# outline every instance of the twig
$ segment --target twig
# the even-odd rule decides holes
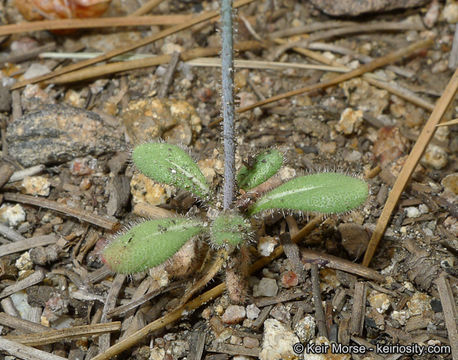
[[[168,90],[173,80],[173,76],[177,66],[180,56],[179,52],[174,52],[171,56],[171,58],[168,65],[166,73],[164,74],[162,83],[157,96],[159,98],[165,98],[167,95]]]
[[[70,339],[81,338],[91,336],[96,336],[110,332],[118,331],[121,327],[121,322],[117,321],[108,323],[77,326],[66,328],[59,330],[50,330],[43,332],[31,334],[14,336],[8,335],[4,338],[21,343],[21,344],[31,346],[39,346],[59,342]]]
[[[11,120],[14,121],[21,117],[23,112],[22,111],[21,96],[19,91],[15,90],[13,90],[11,96],[12,94],[12,113]]]
[[[25,240],[25,239],[21,234],[7,226],[1,223],[0,224],[0,235],[1,235],[10,240],[16,242]]]
[[[291,264],[292,269],[296,272],[300,284],[305,280],[305,272],[300,257],[300,253],[299,248],[297,244],[292,242],[290,233],[284,232],[286,233],[280,234],[280,240],[283,247],[284,252],[288,259]]]
[[[60,84],[81,81],[119,72],[159,65],[169,63],[171,59],[171,55],[160,55],[147,58],[111,63],[98,66],[94,66],[79,70],[70,72],[70,73],[58,76],[49,81],[45,81],[45,84]],[[180,56],[181,60],[186,61],[196,57],[209,56],[214,56],[220,52],[220,48],[196,48],[183,52]],[[259,48],[263,46],[258,42],[249,41],[245,42],[242,42],[235,47],[240,51],[248,49]]]
[[[321,263],[325,263],[327,267],[334,269],[343,271],[349,273],[358,275],[362,277],[380,282],[385,282],[385,276],[381,275],[376,271],[365,266],[358,264],[352,262],[341,258],[307,249],[302,249],[301,253],[302,257],[302,261],[305,263],[312,263],[316,262]]]
[[[261,308],[266,306],[273,305],[280,303],[288,302],[297,299],[306,297],[308,294],[308,292],[300,291],[295,291],[297,292],[289,293],[285,293],[278,295],[274,297],[264,297],[256,298],[254,299],[254,303],[256,306]]]
[[[151,0],[149,1],[148,1],[130,15],[131,16],[141,16],[148,13],[149,12],[160,4],[163,0]]]
[[[257,60],[234,60],[234,67],[237,68],[262,69],[266,69],[281,70],[295,68],[299,69],[318,70],[323,71],[342,72],[346,72],[351,71],[341,67],[310,64],[293,63],[281,62],[261,61]],[[219,67],[221,66],[221,62],[219,58],[197,58],[186,62],[186,64],[193,66],[210,66]]]
[[[54,235],[44,235],[42,236],[38,236],[21,240],[16,240],[12,243],[3,245],[0,246],[0,258],[6,255],[27,250],[34,247],[43,246],[57,243],[58,238]]]
[[[209,20],[218,16],[218,11],[210,11],[202,14],[184,23],[176,25],[171,27],[128,46],[113,50],[93,59],[86,60],[75,64],[69,65],[42,76],[40,76],[24,81],[19,82],[13,85],[12,89],[22,88],[28,84],[41,82],[69,72],[74,71],[93,64],[110,59],[115,56],[134,50],[171,35],[203,22]],[[255,0],[240,0],[234,3],[234,9],[248,4]]]
[[[458,24],[455,25],[455,30],[452,47],[449,58],[448,65],[449,68],[455,70],[458,66]]]
[[[157,289],[150,291],[126,304],[117,307],[112,309],[107,312],[107,318],[109,319],[116,316],[122,316],[126,313],[132,310],[150,300],[162,294],[175,289],[183,286],[183,282],[176,282],[164,288]]]
[[[312,264],[311,269],[311,277],[313,298],[315,309],[315,313],[316,321],[318,328],[318,332],[320,336],[328,337],[328,332],[326,327],[326,323],[323,309],[321,295],[319,276],[318,265],[316,264]]]
[[[19,317],[12,316],[6,313],[2,312],[0,315],[0,324],[25,333],[37,333],[50,330],[49,328],[43,325],[27,320],[23,319]],[[2,303],[4,300],[8,300],[3,298]]]
[[[364,328],[365,309],[366,303],[366,288],[365,283],[361,282],[356,282],[355,287],[353,299],[353,303],[352,314],[350,322],[350,333],[353,335],[357,335],[361,336]]]
[[[8,182],[14,172],[14,167],[10,164],[6,163],[2,163],[0,167],[0,188],[2,188],[4,184]]]
[[[347,73],[337,76],[330,80],[308,86],[272,97],[263,101],[261,101],[237,110],[238,113],[242,113],[255,108],[261,106],[280,100],[307,92],[313,91],[326,88],[361,75],[367,72],[370,72],[378,68],[394,62],[422,48],[432,45],[433,41],[433,37],[429,39],[417,42],[405,48],[397,50],[382,57],[378,58],[367,64],[363,65],[356,69]]]
[[[65,360],[67,359],[41,350],[36,349],[32,347],[26,346],[14,341],[8,340],[0,336],[0,349],[5,351],[14,356],[20,359],[31,360]]]
[[[294,27],[285,29],[271,33],[269,36],[270,39],[273,39],[309,33],[317,31],[331,29],[336,28],[347,27],[353,25],[358,25],[354,22],[336,21],[325,21],[323,22],[314,22],[314,23],[298,27]]]
[[[457,125],[458,123],[458,118],[456,119],[455,119],[445,122],[437,124],[436,127],[447,126]]]
[[[16,171],[13,173],[8,182],[10,183],[22,180],[26,177],[29,176],[33,176],[40,173],[46,169],[45,165],[37,165],[22,170]]]
[[[412,24],[407,22],[396,23],[390,22],[379,22],[381,23],[362,24],[348,26],[312,34],[305,40],[300,40],[295,42],[282,45],[275,53],[276,58],[286,51],[294,47],[305,47],[311,42],[323,40],[350,34],[359,34],[368,32],[387,31],[421,30],[424,30],[424,26],[420,23],[416,24]]]
[[[370,263],[380,240],[381,239],[390,219],[392,213],[417,164],[425,150],[435,131],[437,125],[451,102],[454,98],[458,87],[458,70],[456,70],[449,82],[441,97],[437,102],[434,109],[422,130],[401,171],[389,195],[385,205],[379,218],[367,248],[363,261],[363,266],[368,266]]]
[[[57,211],[69,216],[75,217],[81,221],[84,221],[101,227],[110,230],[115,230],[119,225],[116,219],[108,216],[103,216],[91,213],[53,201],[47,199],[39,198],[27,195],[12,193],[4,193],[4,200],[9,201],[18,202],[37,206]]]
[[[36,284],[37,284],[43,280],[45,276],[44,272],[41,270],[39,270],[34,272],[26,278],[21,280],[20,280],[14,284],[9,286],[2,290],[0,294],[0,299],[11,295],[12,294],[25,289]]]
[[[308,45],[307,48],[313,50],[328,51],[344,55],[349,55],[363,62],[364,63],[368,63],[374,59],[368,55],[364,55],[345,47],[327,43],[314,42]],[[392,71],[397,74],[409,78],[415,77],[415,72],[409,69],[408,69],[393,65],[388,65],[387,69]]]
[[[458,314],[456,306],[456,302],[454,298],[452,290],[448,281],[445,274],[441,274],[436,281],[436,285],[437,285],[443,310],[444,317],[450,343],[452,351],[452,356],[454,360],[458,359],[458,331],[457,327],[458,319]]]
[[[123,284],[126,278],[126,274],[117,274],[114,279],[106,299],[103,310],[101,319],[101,323],[106,323],[108,320],[107,313],[115,307],[118,296],[121,290]],[[110,347],[110,333],[104,334],[99,338],[99,349],[102,353]]]
[[[17,63],[28,60],[32,59],[38,56],[41,52],[52,51],[56,48],[56,43],[52,42],[42,46],[31,49],[31,50],[16,54],[16,53],[11,54],[4,56],[0,57],[0,66],[6,63]],[[0,28],[1,30],[1,25]]]
[[[190,15],[156,15],[154,16],[133,16],[98,18],[96,22],[92,19],[70,19],[48,20],[29,22],[25,22],[0,26],[0,35],[8,35],[20,33],[41,31],[46,30],[84,29],[111,27],[124,27],[141,26],[164,25],[172,25],[181,24],[190,20],[194,16]]]

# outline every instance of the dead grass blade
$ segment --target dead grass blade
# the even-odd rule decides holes
[[[82,29],[88,29],[110,27],[123,27],[142,26],[165,25],[175,25],[184,23],[191,20],[194,16],[190,15],[155,15],[153,16],[139,16],[117,17],[98,18],[96,22],[94,19],[70,19],[48,20],[29,22],[25,22],[0,26],[0,36],[22,33],[49,30]]]
[[[391,215],[417,164],[434,134],[437,125],[455,96],[458,86],[458,70],[456,70],[443,93],[437,102],[434,109],[419,136],[400,173],[389,195],[371,238],[362,263],[365,267],[369,265],[379,242],[383,235],[390,219]]]
[[[12,86],[12,90],[24,87],[25,85],[41,82],[53,78],[57,76],[89,66],[136,49],[149,44],[196,25],[219,16],[219,9],[201,14],[188,21],[171,27],[132,44],[118,49],[115,49],[95,58],[83,61],[63,67],[48,74],[40,76],[34,78],[19,82]],[[253,2],[255,0],[241,0],[234,2],[233,7],[235,9]]]

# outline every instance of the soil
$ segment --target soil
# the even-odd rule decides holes
[[[220,271],[193,295],[205,294],[227,278],[229,291],[241,293],[233,297],[227,291],[181,314],[175,321],[153,329],[116,355],[121,359],[296,359],[457,359],[456,328],[458,227],[457,214],[457,125],[439,126],[393,213],[368,270],[358,268],[389,194],[432,109],[454,74],[453,46],[458,46],[451,4],[433,1],[423,7],[374,12],[356,17],[329,17],[308,2],[281,0],[274,2],[254,2],[236,11],[236,43],[311,24],[322,24],[319,34],[344,26],[361,26],[357,32],[318,37],[310,44],[297,44],[320,55],[327,65],[355,68],[362,64],[362,55],[377,58],[434,35],[434,44],[375,72],[377,80],[401,90],[403,98],[375,85],[364,75],[327,88],[297,95],[237,115],[237,168],[263,149],[277,147],[284,155],[283,178],[322,171],[339,171],[366,179],[371,189],[367,203],[349,213],[318,218],[318,214],[272,213],[252,219],[256,233],[253,241],[236,250]],[[31,57],[21,62],[11,56],[55,41],[55,52],[93,52],[122,47],[160,30],[160,26],[82,30],[67,35],[41,31],[4,37],[1,56],[14,61],[3,64],[0,98],[2,154],[0,165],[0,328],[2,337],[66,359],[91,359],[163,316],[173,313],[194,284],[208,272],[218,256],[203,238],[192,241],[175,260],[159,268],[127,276],[114,274],[103,262],[99,253],[118,230],[145,217],[162,217],[177,214],[204,217],[213,210],[186,192],[152,182],[138,173],[128,157],[135,144],[161,139],[186,146],[217,193],[214,204],[221,202],[223,164],[220,117],[220,68],[177,61],[68,84],[31,85],[9,92],[9,87],[22,80],[30,69],[39,64],[50,71],[76,61]],[[237,59],[284,62],[287,68],[235,68],[235,91],[240,109],[275,95],[334,78],[334,72],[295,67],[291,64],[324,64],[269,40],[261,47],[237,52]],[[139,54],[169,54],[219,45],[218,23],[204,23],[135,50]],[[219,8],[218,2],[169,1],[161,2],[152,14],[190,14]],[[282,245],[285,251],[248,276],[243,265],[255,263]],[[105,16],[126,16],[138,6],[113,0]],[[4,4],[4,24],[24,21],[13,4]],[[403,30],[367,30],[380,22],[409,25]],[[22,358],[0,342],[0,359]],[[64,340],[49,340],[50,329],[67,329]],[[301,228],[315,222],[297,245],[290,241]],[[442,122],[456,119],[457,104],[453,101]],[[307,40],[307,33],[292,34],[290,41]],[[71,330],[86,324],[82,334],[71,338]],[[34,166],[39,168],[24,178],[19,171]],[[97,324],[106,324],[113,329],[96,334]],[[422,106],[405,98],[408,94],[425,101]],[[334,343],[333,353],[317,354]],[[360,347],[381,347],[362,354]],[[435,354],[419,354],[427,348]]]

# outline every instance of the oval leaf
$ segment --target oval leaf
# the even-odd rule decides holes
[[[210,236],[210,241],[217,246],[222,246],[225,244],[229,244],[235,246],[245,241],[250,237],[251,231],[251,227],[248,221],[240,215],[225,212],[218,215],[218,217],[212,222]]]
[[[164,143],[146,143],[138,146],[133,150],[132,157],[135,164],[143,174],[158,182],[174,186],[186,190],[203,199],[207,198],[210,193],[209,185],[207,183],[204,176],[197,165],[187,153],[179,147],[175,145]]]
[[[250,208],[249,213],[253,214],[270,209],[288,209],[329,214],[346,212],[355,208],[364,203],[368,196],[368,184],[362,180],[342,174],[329,172],[310,175],[295,178],[267,193],[262,197]]]
[[[240,170],[237,176],[238,184],[240,188],[247,190],[251,189],[261,184],[277,173],[283,162],[283,155],[276,149],[269,149],[257,155],[254,163],[250,168],[243,166]]]
[[[142,271],[161,264],[171,257],[190,239],[204,230],[204,226],[200,221],[183,218],[169,218],[146,221],[135,226],[113,240],[104,250],[102,254],[102,260],[114,271],[120,273],[128,274]]]

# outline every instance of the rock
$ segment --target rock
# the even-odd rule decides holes
[[[458,22],[458,3],[455,1],[451,1],[444,7],[442,15],[448,23],[453,24]]]
[[[355,150],[344,149],[344,160],[347,162],[356,162],[361,160],[362,156],[362,155],[359,151]]]
[[[366,13],[386,12],[396,9],[402,9],[421,6],[428,2],[428,0],[374,0],[370,1],[348,0],[335,1],[331,0],[311,0],[311,3],[325,13],[332,16],[355,16]]]
[[[410,312],[411,316],[420,315],[425,315],[425,313],[432,310],[431,305],[431,297],[428,295],[424,293],[419,292],[415,292],[407,303],[407,307]]]
[[[421,159],[421,163],[426,166],[434,169],[439,170],[443,168],[447,165],[448,161],[448,156],[445,150],[438,146],[433,144],[429,144],[422,158]]]
[[[13,206],[11,205],[3,205],[0,209],[0,222],[6,223],[10,226],[16,226],[25,220],[25,212],[21,206],[21,205],[17,204]]]
[[[24,89],[21,95],[21,103],[24,113],[27,113],[33,111],[40,110],[43,106],[57,103],[56,102],[55,99],[47,92],[42,89],[39,85],[35,84],[28,84]]]
[[[260,354],[259,355],[260,360],[269,360],[292,359],[297,357],[293,350],[293,345],[299,342],[298,337],[277,320],[273,319],[267,319],[264,323],[263,341]]]
[[[386,312],[390,306],[391,303],[388,295],[384,293],[376,292],[378,291],[374,291],[369,295],[368,300],[371,306],[377,310],[377,312],[381,314]]]
[[[51,184],[48,178],[41,176],[28,176],[23,179],[21,186],[23,190],[26,194],[37,196],[48,196],[50,192],[50,186]]]
[[[278,287],[275,279],[268,278],[264,277],[264,279],[263,277],[259,283],[260,284],[255,285],[253,289],[253,296],[256,297],[262,297],[260,296],[271,297],[276,296],[278,291]]]
[[[339,225],[338,229],[341,235],[342,240],[342,244],[345,249],[353,259],[358,259],[365,251],[368,245],[369,241],[369,235],[365,229],[360,225],[352,223],[344,223]]]
[[[147,203],[151,205],[156,205],[165,204],[170,197],[172,193],[172,187],[165,185],[160,184],[152,180],[146,176],[139,173],[133,174],[130,184],[130,189],[132,196],[132,200],[134,204],[141,203]]]
[[[295,333],[299,338],[302,343],[307,343],[314,337],[315,333],[316,325],[314,317],[310,315],[306,315],[303,319],[299,320],[294,326],[294,331]]]
[[[0,112],[9,112],[11,108],[12,100],[10,89],[2,85],[0,85]]]
[[[246,307],[246,317],[251,320],[253,320],[257,318],[259,316],[260,310],[256,305],[252,304],[251,304]]]
[[[337,131],[342,133],[346,135],[349,135],[353,133],[357,133],[361,126],[363,122],[363,112],[360,110],[355,110],[351,108],[346,108],[342,113],[339,121],[335,127]]]
[[[408,207],[404,209],[407,217],[410,218],[416,218],[420,216],[421,214],[420,210],[416,207]]]
[[[77,158],[72,160],[69,167],[71,174],[77,176],[91,175],[95,170],[97,166],[97,159],[96,159],[92,157],[87,157],[83,158]]]
[[[270,315],[277,320],[281,322],[286,324],[291,320],[291,316],[289,311],[282,303],[275,305],[273,309],[271,310]]]
[[[148,98],[131,101],[128,105],[127,109],[122,113],[122,118],[127,130],[130,140],[134,144],[155,141],[161,138],[171,143],[176,144],[190,145],[193,137],[201,131],[201,120],[198,116],[194,108],[188,103],[184,101],[153,98]]]
[[[16,260],[15,264],[16,268],[20,271],[26,270],[30,270],[32,269],[34,264],[33,263],[31,260],[31,258],[29,252],[25,252]]]
[[[340,84],[344,91],[345,95],[348,99],[348,103],[353,107],[355,107],[377,118],[378,116],[382,114],[385,109],[389,104],[390,97],[388,92],[385,90],[378,89],[368,84],[367,82],[360,78],[356,78]]]
[[[28,167],[38,164],[53,164],[68,161],[76,157],[85,156],[89,154],[98,155],[103,153],[116,151],[124,147],[121,132],[116,128],[104,122],[98,114],[66,105],[48,105],[41,109],[27,114],[8,125],[6,137],[11,155],[24,166]]]
[[[265,236],[258,239],[257,249],[262,256],[269,256],[273,251],[278,242],[274,237],[269,236]]]
[[[259,340],[255,338],[251,337],[244,337],[243,340],[243,346],[250,349],[255,348],[257,348],[259,345]]]
[[[379,159],[381,167],[383,168],[385,167],[394,160],[398,159],[406,150],[407,146],[407,140],[400,133],[399,129],[396,127],[382,127],[377,133],[377,138],[374,144],[373,149],[374,156],[375,156]]]
[[[326,121],[337,120],[337,114],[329,110],[323,106],[308,106],[308,107],[293,109],[296,116],[293,121],[295,126],[296,130],[313,136],[318,138],[323,141],[329,139],[329,134],[330,130],[328,124],[327,126]]]
[[[241,322],[246,316],[246,311],[244,307],[243,306],[235,305],[231,305],[229,306],[228,306],[224,313],[222,317],[222,321],[227,324],[236,324]]]
[[[458,173],[455,173],[448,175],[442,179],[441,184],[444,188],[445,191],[448,191],[456,195],[458,195]]]
[[[293,287],[298,285],[299,281],[299,279],[297,273],[291,270],[292,271],[287,271],[281,274],[281,283],[282,287],[287,288]]]
[[[24,81],[25,80],[44,75],[50,72],[49,68],[46,66],[39,63],[34,63],[30,65],[30,66],[24,74],[23,77]]]

